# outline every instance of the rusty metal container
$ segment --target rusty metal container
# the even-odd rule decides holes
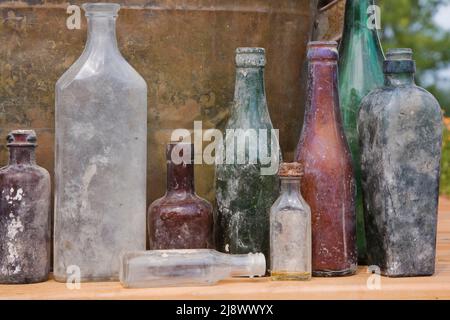
[[[149,0],[117,1],[121,6],[121,13],[117,22],[117,33],[121,51],[126,59],[144,78],[148,84],[148,151],[148,202],[152,201],[165,191],[164,149],[173,129],[182,128],[193,129],[193,120],[203,120],[203,128],[223,128],[228,116],[233,95],[234,77],[234,49],[241,46],[264,47],[267,53],[266,82],[268,103],[275,128],[279,128],[282,149],[286,159],[291,158],[298,138],[303,117],[304,94],[301,75],[304,64],[307,42],[311,39],[317,8],[317,0],[242,0],[238,1],[220,0]],[[81,53],[86,39],[86,20],[81,11],[81,29],[68,30],[66,21],[70,14],[66,13],[67,1],[25,0],[21,1],[0,1],[0,137],[13,128],[22,127],[33,129],[37,132],[41,147],[37,151],[37,159],[48,171],[53,172],[54,160],[54,87],[56,81]],[[200,166],[196,171],[198,193],[210,200],[214,199],[213,188],[213,166]],[[0,145],[0,163],[7,163],[6,145]],[[71,1],[72,5],[81,5],[84,1]]]

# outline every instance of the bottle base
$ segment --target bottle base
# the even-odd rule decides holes
[[[311,280],[311,273],[309,272],[297,272],[277,271],[272,271],[270,274],[271,280],[276,281],[307,281]]]
[[[312,275],[315,277],[340,277],[351,276],[355,274],[356,274],[357,268],[353,268],[342,270],[335,271],[329,270],[317,270],[312,272]]]

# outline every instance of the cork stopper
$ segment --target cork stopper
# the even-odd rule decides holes
[[[242,47],[236,49],[236,67],[245,67],[249,68],[256,67],[264,67],[266,63],[265,54],[265,48],[249,47]]]
[[[308,43],[307,52],[308,50],[307,56],[309,61],[337,61],[339,57],[338,49],[338,45],[336,41],[313,41]]]
[[[7,146],[10,147],[25,147],[29,146],[33,147],[37,146],[37,139],[36,134],[34,130],[14,130],[9,133],[7,137]]]
[[[301,164],[297,162],[292,162],[294,163],[282,163],[279,168],[278,175],[278,176],[283,177],[302,177],[304,173],[304,169],[302,165]]]

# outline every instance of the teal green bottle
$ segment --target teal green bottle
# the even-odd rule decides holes
[[[375,21],[377,9],[374,5],[374,0],[347,0],[344,31],[340,49],[339,76],[340,102],[344,131],[352,154],[357,190],[356,204],[357,224],[357,237],[358,259],[360,264],[364,264],[366,260],[366,240],[364,222],[364,211],[361,181],[360,153],[357,122],[361,100],[372,90],[382,86],[384,82],[384,77],[382,68],[384,56],[378,35]]]

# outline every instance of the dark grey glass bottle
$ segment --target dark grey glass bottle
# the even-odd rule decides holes
[[[368,260],[369,264],[379,266],[383,275],[394,277],[433,275],[435,269],[436,237],[442,133],[442,116],[440,106],[434,97],[425,90],[415,85],[414,79],[415,67],[411,49],[395,49],[387,52],[387,59],[384,63],[385,86],[370,93],[362,102],[358,125],[362,155],[361,159],[362,169],[362,181],[366,208],[365,215],[367,238]]]

